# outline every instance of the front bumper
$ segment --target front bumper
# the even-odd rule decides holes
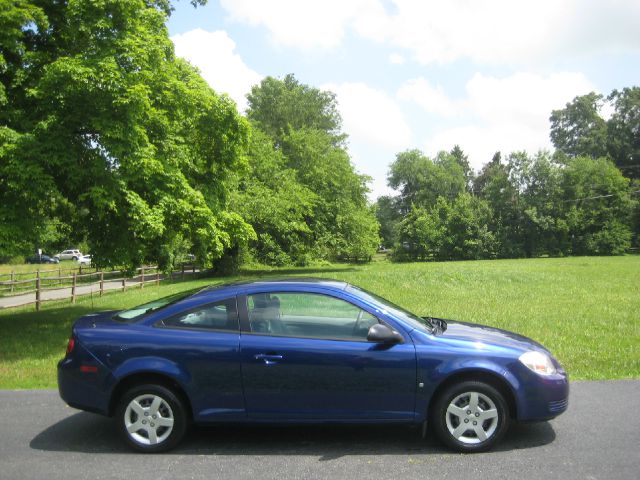
[[[563,370],[559,370],[557,374],[546,377],[537,374],[528,370],[525,366],[521,367],[527,371],[521,371],[519,377],[522,381],[517,393],[517,419],[523,421],[541,421],[551,419],[561,414],[567,410],[569,403],[569,383],[567,375]]]

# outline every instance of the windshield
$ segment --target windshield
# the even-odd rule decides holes
[[[202,289],[197,287],[196,289],[192,289],[168,296],[143,304],[128,310],[121,311],[113,317],[115,320],[123,322],[131,322],[138,319],[148,313],[162,309],[192,295]]]
[[[357,292],[359,297],[363,298],[379,307],[380,309],[384,310],[415,328],[430,333],[434,333],[433,326],[424,319],[393,303],[388,300],[373,293],[352,285],[349,285],[346,290]]]

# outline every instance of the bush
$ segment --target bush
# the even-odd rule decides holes
[[[598,255],[623,255],[631,246],[631,242],[632,232],[628,226],[615,219],[607,222],[600,231],[587,236],[586,241],[586,247],[589,254]]]
[[[10,256],[0,257],[0,263],[4,264],[13,265],[19,265],[24,264],[26,259],[24,256],[17,255],[15,256]]]

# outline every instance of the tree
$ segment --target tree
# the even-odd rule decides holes
[[[490,162],[485,165],[474,181],[473,191],[480,198],[486,201],[492,213],[488,218],[487,228],[494,234],[497,245],[497,256],[507,258],[524,256],[522,233],[520,227],[519,193],[517,187],[511,182],[509,165],[502,163],[500,152],[496,152]]]
[[[247,96],[249,107],[247,113],[249,119],[272,138],[277,146],[281,145],[283,139],[293,130],[298,130],[303,128],[316,130],[324,132],[333,138],[334,142],[338,144],[345,140],[346,136],[341,133],[342,120],[338,110],[335,94],[302,84],[292,74],[288,74],[282,80],[269,76],[262,80],[260,84],[252,87],[251,92]]]
[[[410,211],[412,205],[426,207],[434,206],[439,196],[452,200],[466,190],[466,181],[464,172],[458,158],[445,152],[440,152],[433,161],[420,151],[415,149],[396,154],[396,159],[391,165],[387,179],[389,187],[400,190],[400,207],[402,214]]]
[[[393,254],[393,258],[397,260],[423,260],[438,259],[442,247],[443,239],[446,234],[445,227],[441,221],[441,216],[432,214],[431,209],[412,205],[411,210],[399,221],[398,228],[398,234],[399,240],[395,247]]]
[[[494,258],[496,254],[496,243],[494,234],[490,232],[487,225],[491,214],[491,209],[487,203],[466,193],[462,193],[449,206],[446,217],[446,232],[439,258],[446,259],[475,259]]]
[[[575,97],[573,101],[566,104],[565,109],[554,110],[550,116],[551,126],[551,140],[557,150],[570,157],[581,156],[591,156],[595,158],[607,155],[607,124],[600,114],[600,110],[603,104],[603,96],[593,92],[586,95]]]
[[[468,159],[468,157],[459,146],[457,143],[451,151],[450,154],[455,160],[462,169],[464,174],[467,191],[472,192],[473,186],[473,182],[475,177],[473,169],[470,166]]]
[[[609,155],[626,177],[640,179],[640,86],[639,87],[625,88],[621,91],[615,90],[609,95],[608,100],[615,109],[613,114],[607,122],[607,147]]]
[[[243,168],[248,126],[229,97],[216,95],[189,64],[175,57],[165,24],[171,4],[164,0],[105,0],[101,2],[47,2],[34,0],[13,2],[9,13],[0,18],[11,27],[3,30],[1,81],[5,104],[0,115],[1,241],[3,251],[34,245],[51,220],[69,226],[74,238],[86,237],[99,264],[123,264],[131,267],[145,261],[158,261],[169,269],[174,250],[189,244],[203,264],[211,264],[228,249],[251,239],[253,232],[240,216],[227,210],[229,184],[232,171]]]
[[[394,253],[395,258],[402,258],[407,256],[412,259],[454,260],[491,258],[495,257],[496,242],[494,236],[487,228],[488,218],[491,212],[487,203],[465,192],[451,201],[440,196],[431,208],[413,206],[411,211],[400,223],[400,243]]]
[[[629,179],[625,178],[610,160],[606,158],[577,157],[571,160],[562,171],[562,187],[564,192],[566,208],[565,214],[571,240],[571,255],[618,255],[624,253],[631,245],[631,216],[636,202],[631,196],[629,190]]]
[[[524,249],[524,254],[529,257],[534,257],[543,254],[556,255],[567,254],[569,249],[568,227],[564,213],[565,198],[561,183],[562,177],[562,166],[556,163],[548,152],[543,151],[532,157],[525,152],[512,153],[508,159],[508,169],[510,181],[517,191],[518,205],[511,218],[514,232],[518,232],[520,243]],[[509,242],[510,238],[506,238],[502,241]]]
[[[366,196],[368,177],[356,173],[345,149],[334,145],[331,136],[320,130],[303,128],[298,130],[293,130],[284,138],[282,149],[287,161],[287,165],[296,171],[299,182],[311,190],[317,197],[312,216],[307,220],[314,237],[316,255],[322,258],[352,258],[354,251],[369,252],[358,259],[366,259],[372,256],[379,243],[377,222],[373,211],[369,208]]]
[[[560,154],[570,157],[585,156],[596,158],[609,156],[628,178],[640,178],[640,87],[631,87],[620,90],[614,90],[608,97],[594,93],[577,97],[563,109],[553,111],[551,117],[551,139]],[[605,102],[614,111],[607,121],[599,114]]]
[[[374,253],[379,241],[378,226],[373,210],[369,208],[366,196],[368,192],[367,184],[369,178],[357,173],[343,144],[346,137],[340,130],[341,122],[334,94],[301,84],[291,74],[281,80],[269,77],[253,88],[248,96],[249,106],[247,114],[255,129],[262,130],[271,140],[275,149],[283,156],[284,167],[295,172],[297,182],[314,195],[313,208],[305,220],[311,234],[312,256],[318,258],[368,259]],[[258,235],[262,234],[258,227]]]
[[[380,225],[380,235],[383,246],[391,247],[398,242],[398,223],[401,218],[397,197],[389,196],[379,196],[376,202],[376,217]]]
[[[249,164],[249,172],[239,177],[238,183],[231,196],[231,208],[249,223],[258,234],[255,240],[250,243],[251,251],[254,258],[267,265],[281,266],[291,264],[306,264],[312,254],[313,242],[313,234],[307,221],[312,216],[314,207],[318,200],[317,195],[298,181],[296,170],[286,167],[286,160],[281,151],[275,149],[271,139],[258,129],[254,129],[248,150]]]

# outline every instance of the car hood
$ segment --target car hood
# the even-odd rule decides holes
[[[531,339],[513,332],[478,324],[469,323],[458,321],[446,320],[447,327],[443,332],[439,332],[437,336],[445,340],[459,341],[478,344],[492,345],[525,351],[530,350],[537,350],[549,353],[547,349],[537,342]]]

